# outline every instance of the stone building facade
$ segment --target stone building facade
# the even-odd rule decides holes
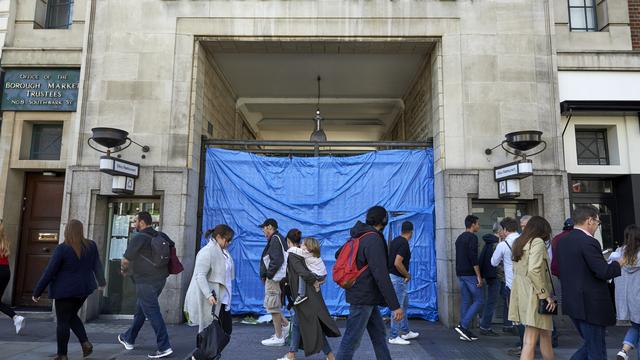
[[[592,32],[570,31],[567,0],[489,2],[428,0],[420,1],[277,1],[75,0],[64,28],[50,29],[40,14],[56,1],[11,0],[10,20],[1,65],[7,73],[24,69],[77,70],[79,75],[76,111],[3,110],[0,161],[0,211],[14,244],[12,263],[19,278],[5,298],[18,305],[29,287],[29,276],[20,269],[32,254],[25,250],[29,243],[31,220],[17,209],[32,199],[26,195],[30,184],[62,178],[57,231],[71,218],[82,220],[88,234],[105,252],[105,263],[118,260],[109,253],[115,243],[114,222],[123,221],[135,209],[152,209],[162,230],[178,242],[178,253],[187,269],[191,269],[196,251],[202,139],[303,139],[311,128],[290,123],[301,114],[288,114],[315,106],[315,84],[305,87],[296,82],[297,75],[316,68],[331,69],[350,81],[329,80],[324,105],[349,122],[332,124],[327,135],[337,140],[433,140],[436,205],[436,246],[440,319],[447,324],[456,324],[458,293],[454,262],[454,240],[464,227],[462,214],[477,213],[488,223],[497,209],[501,215],[543,214],[558,231],[569,212],[567,139],[562,136],[566,119],[560,112],[559,71],[585,70],[638,71],[640,62],[632,47],[632,0],[609,0],[597,8],[599,16],[606,16],[607,26]],[[540,129],[548,146],[545,152],[533,157],[534,175],[522,181],[519,198],[500,200],[492,168],[514,160],[500,149],[487,156],[484,150],[500,143],[508,132]],[[147,154],[134,145],[119,153],[122,158],[142,165],[133,196],[125,197],[112,193],[112,177],[98,171],[99,154],[87,144],[93,127],[112,127],[126,130],[135,142],[151,147]],[[168,321],[182,321],[181,305],[191,271],[171,278],[160,300]],[[48,121],[59,125],[60,147],[56,160],[31,159],[34,136]],[[126,313],[125,300],[113,295],[114,307],[106,310],[96,294],[87,304],[87,316],[92,317],[102,312]],[[123,297],[129,290],[121,284],[108,291]],[[376,110],[371,121],[351,114]],[[367,63],[385,71],[365,73]],[[278,64],[291,64],[289,74]]]

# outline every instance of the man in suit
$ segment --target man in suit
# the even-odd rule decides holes
[[[574,223],[574,230],[563,238],[558,241],[556,253],[562,288],[563,312],[571,318],[584,341],[583,346],[574,353],[570,360],[606,360],[605,327],[615,325],[616,321],[614,304],[609,292],[607,281],[622,274],[619,263],[615,262],[608,264],[604,258],[600,244],[593,236],[600,225],[599,214],[598,210],[592,206],[577,206],[572,215]]]

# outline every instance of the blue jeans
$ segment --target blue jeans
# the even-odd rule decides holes
[[[640,337],[640,324],[635,323],[631,321],[631,327],[627,332],[623,341],[623,344],[629,345],[633,348],[638,348]]]
[[[137,301],[136,305],[136,309],[132,326],[121,336],[127,343],[134,344],[140,330],[144,324],[145,318],[149,319],[156,334],[157,340],[157,346],[159,351],[164,351],[171,348],[166,326],[159,307],[158,298],[162,291],[165,284],[166,280],[153,284],[147,283],[135,283]]]
[[[461,309],[460,314],[461,318],[460,325],[468,330],[474,317],[481,310],[483,303],[483,289],[477,287],[477,276],[458,276],[461,294]]]
[[[596,325],[588,323],[585,321],[571,318],[573,322],[584,342],[583,346],[576,351],[570,359],[571,360],[607,360],[605,338],[606,334],[606,330],[605,326]]]
[[[406,283],[404,278],[390,273],[390,278],[392,282],[394,289],[400,305],[404,313],[403,319],[398,322],[391,318],[391,328],[389,338],[395,338],[401,334],[405,334],[409,332],[407,309],[408,307],[408,283]]]
[[[507,287],[505,282],[501,282],[500,294],[503,300],[503,326],[506,327],[512,327],[513,323],[508,319],[508,313],[510,297],[510,289]]]
[[[487,279],[485,287],[486,287],[486,297],[480,328],[487,330],[491,328],[493,318],[495,310],[496,302],[499,294],[500,288],[500,282],[496,279]]]
[[[365,330],[367,330],[372,343],[377,360],[391,360],[391,356],[387,346],[385,326],[377,305],[355,305],[351,304],[350,309],[345,332],[344,332],[338,353],[336,357],[337,360],[351,360],[355,352],[358,348]]]
[[[290,341],[290,345],[289,352],[294,353],[298,352],[300,346],[299,346],[301,338],[301,334],[298,322],[296,313],[294,312],[290,322],[292,331]],[[323,343],[322,352],[326,355],[332,352],[332,350],[325,336],[323,338]]]

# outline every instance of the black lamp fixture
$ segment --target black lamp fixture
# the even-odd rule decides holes
[[[317,85],[318,93],[317,102],[317,106],[314,118],[315,125],[315,129],[312,133],[310,137],[310,142],[326,142],[327,138],[325,133],[321,127],[321,122],[323,119],[320,113],[319,105],[320,103],[320,84],[321,78],[318,74],[317,79]]]
[[[521,157],[524,161],[529,156],[533,156],[545,151],[547,144],[542,138],[543,132],[535,130],[527,130],[523,131],[512,132],[505,135],[505,139],[499,144],[492,148],[485,149],[485,154],[490,156],[495,148],[502,147],[504,151],[510,154]],[[531,153],[528,152],[540,146],[542,143],[542,147]]]
[[[143,153],[146,153],[150,151],[150,147],[146,145],[142,145],[132,140],[129,136],[128,132],[117,128],[97,127],[92,129],[92,135],[88,140],[88,145],[93,149],[99,152],[104,153],[110,156],[110,154],[119,152],[124,150],[132,144],[139,146],[142,150]],[[95,146],[97,144],[107,149],[101,149]],[[145,154],[142,154],[142,159],[146,158]]]

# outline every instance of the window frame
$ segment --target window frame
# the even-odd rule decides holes
[[[587,0],[577,0],[582,1],[583,5],[581,6],[571,5],[571,0],[567,0],[568,8],[569,31],[574,32],[598,32],[597,0],[592,0],[594,5],[586,5]],[[572,9],[583,9],[582,13],[584,14],[585,26],[584,28],[580,27],[573,27],[572,23],[572,19],[571,12]],[[588,13],[587,9],[593,9],[593,26],[591,29],[589,26],[589,20]]]
[[[45,22],[45,29],[69,29],[73,22],[73,10],[74,0],[49,0],[47,3]],[[67,7],[67,18],[66,23],[62,24],[58,23],[54,23],[53,18],[56,10],[63,7]]]
[[[582,166],[606,166],[611,165],[611,161],[608,140],[608,130],[605,128],[575,128],[576,152],[576,157],[577,165]],[[578,151],[579,133],[598,133],[602,134],[602,138],[604,149],[604,159],[598,148],[597,150],[597,158],[591,158],[591,160],[597,159],[599,163],[597,164],[585,164],[581,162],[580,152]],[[596,135],[595,142],[596,140],[596,147],[599,140]],[[593,153],[589,148],[585,147],[585,151],[589,151]],[[603,158],[606,163],[602,164]]]

